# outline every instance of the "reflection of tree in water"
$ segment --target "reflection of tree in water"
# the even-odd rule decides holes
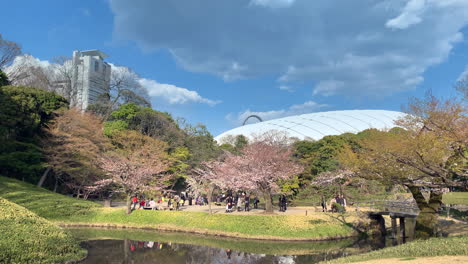
[[[336,249],[330,251],[324,250],[312,255],[307,255],[291,256],[256,254],[237,251],[229,249],[214,248],[206,246],[166,243],[161,243],[154,241],[137,241],[125,239],[127,240],[99,240],[86,242],[85,245],[89,253],[88,258],[82,263],[98,263],[149,264],[157,263],[170,264],[196,264],[200,263],[223,264],[239,264],[243,263],[262,264],[289,264],[312,263],[350,255],[346,248],[337,251]],[[360,248],[363,245],[355,245]]]

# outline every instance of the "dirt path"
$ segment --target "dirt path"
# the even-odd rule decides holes
[[[317,207],[309,206],[311,207],[289,207],[286,212],[281,212],[278,210],[274,210],[274,214],[297,215],[307,215],[319,212],[321,212],[321,208]],[[181,208],[182,211],[197,212],[204,212],[208,213],[209,209],[207,205],[205,206],[194,205],[190,206],[186,205]],[[229,214],[249,215],[256,214],[263,214],[264,210],[263,209],[251,209],[251,211],[247,212],[242,211],[240,212],[235,211]],[[220,206],[212,205],[212,209],[213,213],[218,214],[225,214],[225,206]],[[114,202],[113,205],[114,208],[124,208],[127,206],[122,202]],[[348,210],[355,211],[355,208],[349,207],[348,206]]]
[[[463,264],[468,263],[468,256],[441,256],[439,257],[430,257],[408,258],[400,258],[378,259],[374,260],[359,262],[354,262],[352,263],[367,264],[392,264],[396,263],[407,264],[444,264],[448,263],[453,264]]]
[[[274,210],[275,215],[276,214],[295,215],[304,215],[314,213],[318,211],[318,207],[289,207],[286,212],[281,212],[277,210]],[[185,206],[181,209],[185,211],[198,212],[209,212],[209,210],[208,206],[200,206],[196,205],[198,206]],[[265,211],[262,209],[252,209],[251,211],[247,212],[243,211],[239,212],[235,211],[229,214],[244,215],[261,214]],[[212,209],[213,213],[220,214],[226,214],[225,211],[225,206],[212,206]]]

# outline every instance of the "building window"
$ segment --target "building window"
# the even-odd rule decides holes
[[[94,66],[95,72],[98,72],[99,70],[99,62],[97,61],[96,60]]]

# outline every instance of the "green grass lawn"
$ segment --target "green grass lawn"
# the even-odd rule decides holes
[[[79,215],[87,215],[94,209],[102,206],[93,202],[76,199],[55,193],[39,187],[13,179],[0,176],[0,196],[20,205],[25,207],[40,216],[50,220],[60,219],[72,217]]]
[[[70,260],[77,260],[85,256],[85,250],[81,249],[75,240],[61,228],[42,218],[31,212],[25,208],[0,197],[0,263],[61,263]]]
[[[0,197],[3,197],[28,209],[40,216],[60,224],[69,225],[77,224],[109,226],[118,226],[185,231],[204,234],[223,235],[248,238],[314,240],[344,237],[356,234],[349,224],[359,219],[356,215],[348,214],[338,218],[336,214],[316,214],[308,216],[286,215],[238,215],[216,214],[210,215],[206,213],[177,211],[159,211],[137,210],[127,216],[123,209],[111,208],[106,208],[92,202],[80,200],[51,192],[23,182],[8,178],[0,177]]]
[[[443,203],[446,204],[453,204],[464,205],[468,205],[468,192],[450,192],[448,193],[444,193],[443,198]]]
[[[431,257],[438,256],[468,255],[468,236],[463,236],[459,237],[439,238],[433,238],[426,240],[419,240],[393,247],[391,247],[358,255],[338,259],[325,263],[345,263],[363,261],[378,259],[397,258]]]

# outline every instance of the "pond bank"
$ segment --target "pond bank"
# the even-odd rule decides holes
[[[433,257],[411,258],[413,257],[405,258],[395,258],[381,259],[373,260],[358,262],[352,262],[358,264],[393,264],[397,263],[408,264],[439,264],[454,263],[454,264],[458,263],[462,264],[464,263],[468,263],[468,256],[441,256],[437,257]]]
[[[339,263],[362,262],[372,260],[377,260],[372,263],[381,263],[380,260],[385,259],[406,259],[410,260],[414,258],[432,257],[457,256],[468,256],[468,236],[459,236],[461,237],[432,238],[424,240],[418,240],[397,246],[386,248],[380,250],[334,260],[326,263]],[[448,260],[442,263],[450,263]]]

